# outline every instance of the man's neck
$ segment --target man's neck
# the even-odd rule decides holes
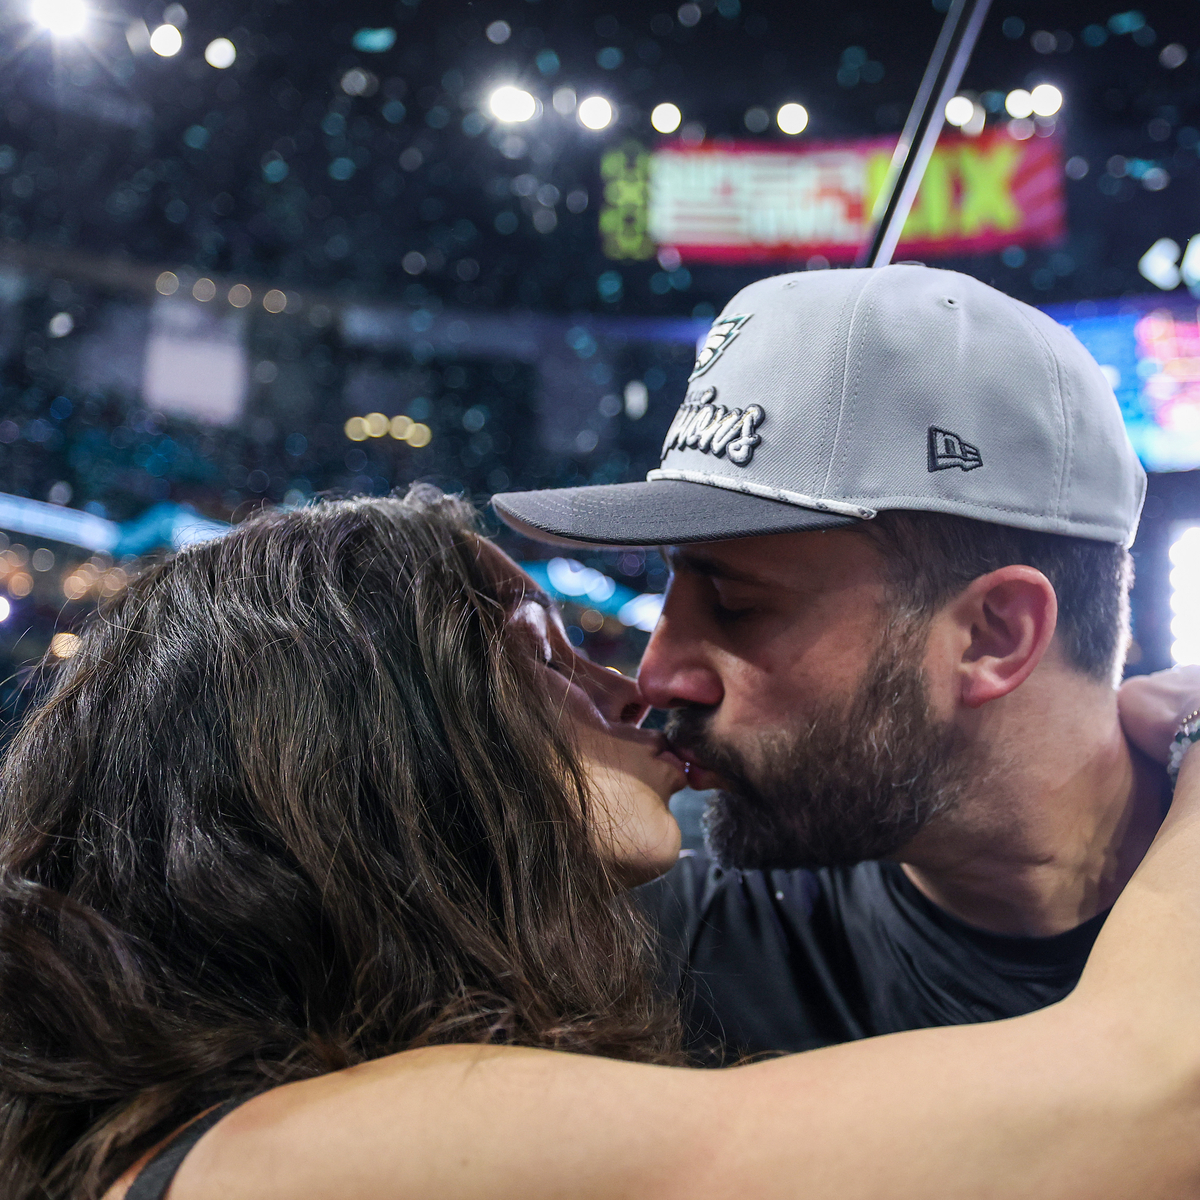
[[[1048,936],[1067,931],[1111,906],[1147,850],[1164,813],[1165,781],[1162,770],[1130,747],[1120,730],[1114,692],[1084,682],[1065,705],[1053,689],[1023,697],[1024,704],[988,715],[981,733],[984,744],[1009,747],[1007,762],[992,753],[990,766],[980,773],[979,784],[954,812],[931,824],[898,855],[911,882],[934,903],[970,925],[1008,935]]]

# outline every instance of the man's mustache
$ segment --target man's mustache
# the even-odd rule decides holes
[[[708,726],[713,710],[705,708],[672,709],[662,731],[672,750],[686,762],[718,776],[735,790],[743,794],[750,790],[745,763],[738,754],[729,748],[714,744]]]
[[[708,767],[708,763],[702,757],[708,746],[708,736],[706,727],[709,710],[681,709],[674,709],[669,712],[663,728],[663,734],[673,751],[703,767]]]

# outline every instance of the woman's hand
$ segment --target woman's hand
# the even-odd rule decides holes
[[[1182,720],[1200,707],[1200,667],[1187,665],[1127,680],[1118,691],[1118,704],[1120,718],[1127,738],[1153,760],[1165,765],[1172,739]]]

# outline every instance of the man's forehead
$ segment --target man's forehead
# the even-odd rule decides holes
[[[878,551],[871,540],[852,530],[832,529],[775,534],[666,547],[666,558],[672,569],[738,582],[753,584],[783,584],[800,576],[877,559]]]
[[[705,544],[701,547],[694,545],[666,547],[665,556],[671,569],[678,572],[685,571],[706,576],[741,580],[747,582],[759,582],[763,572],[758,561],[760,557],[728,542],[724,543]],[[733,551],[724,549],[733,546]]]

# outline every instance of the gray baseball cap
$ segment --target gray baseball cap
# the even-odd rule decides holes
[[[765,278],[738,292],[714,322],[689,379],[688,391],[664,441],[661,465],[642,482],[498,494],[492,503],[508,525],[538,540],[560,543],[635,546],[673,544],[849,525],[888,510],[932,510],[1025,529],[1130,545],[1135,534],[1146,486],[1145,474],[1128,439],[1114,393],[1098,365],[1069,330],[1041,312],[963,274],[911,264],[804,272]]]

